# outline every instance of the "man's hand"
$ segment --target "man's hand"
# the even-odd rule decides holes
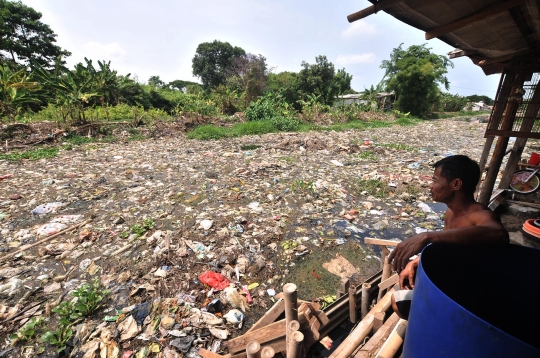
[[[414,288],[414,282],[417,268],[419,264],[419,257],[409,262],[399,275],[399,282],[401,290],[410,290]]]
[[[409,258],[414,255],[419,254],[422,250],[429,242],[429,238],[426,232],[421,234],[415,235],[397,245],[397,246],[392,252],[389,257],[389,262],[391,262],[393,267],[397,272],[401,272],[409,262]]]

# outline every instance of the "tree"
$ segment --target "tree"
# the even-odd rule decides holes
[[[71,53],[55,45],[57,35],[52,31],[50,27],[40,21],[42,14],[23,4],[19,1],[15,2],[4,0],[0,0],[0,61],[9,63],[12,65],[20,65],[27,66],[32,59],[42,66],[49,69],[53,67],[57,58],[69,56]]]
[[[200,87],[202,86],[198,83],[190,81],[179,80],[170,81],[167,85],[169,88],[183,91],[187,91],[188,86],[196,86]]]
[[[439,96],[439,92],[438,84],[443,85],[448,91],[449,87],[449,82],[446,76],[448,67],[453,67],[452,62],[445,56],[438,55],[431,53],[431,49],[426,47],[426,44],[410,46],[406,51],[402,49],[402,43],[398,48],[394,48],[390,56],[390,60],[384,60],[380,67],[386,71],[382,81],[387,90],[394,91],[396,95],[396,104],[399,109],[404,112],[409,112],[414,115],[421,116],[425,115],[436,102]]]
[[[301,95],[298,89],[298,73],[285,71],[276,74],[274,73],[269,73],[267,80],[267,91],[274,93],[282,98],[287,103],[292,106],[297,110],[302,109],[298,101],[301,99]]]
[[[151,76],[148,81],[148,85],[155,88],[161,88],[165,87],[165,82],[160,79],[160,76]]]
[[[267,70],[266,58],[264,56],[247,53],[247,54],[240,56],[234,58],[226,74],[227,80],[227,84],[234,90],[245,93],[245,104],[247,105],[251,102],[257,99],[258,96],[262,94],[266,86]]]
[[[227,42],[223,42],[216,40],[212,42],[207,42],[199,44],[192,62],[193,75],[200,78],[205,89],[210,89],[226,83],[227,74],[235,58],[245,55],[245,51],[239,47],[234,47]]]
[[[302,62],[303,69],[298,73],[298,89],[304,96],[309,95],[313,95],[317,97],[319,102],[326,105],[332,105],[336,97],[346,91],[351,89],[350,84],[352,79],[352,75],[346,73],[344,69],[338,71],[337,76],[333,64],[324,56],[317,56],[315,64],[308,64],[306,61]]]
[[[478,102],[482,101],[487,105],[492,105],[494,102],[494,100],[488,96],[482,95],[471,95],[465,97],[468,101],[473,102]]]

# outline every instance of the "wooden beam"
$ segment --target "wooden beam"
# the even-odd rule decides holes
[[[459,29],[474,23],[485,19],[500,13],[518,5],[526,1],[527,0],[509,0],[502,3],[490,6],[473,14],[445,25],[432,29],[426,32],[425,36],[426,40],[428,40]]]
[[[370,238],[367,237],[363,239],[365,244],[379,245],[392,246],[396,246],[401,243],[401,241],[387,240],[384,239]]]
[[[252,331],[266,326],[274,322],[284,311],[285,307],[285,303],[283,299],[279,299],[253,326],[245,333],[248,333]]]
[[[453,51],[448,53],[449,58],[452,59],[461,57],[465,56],[469,56],[476,53],[476,51],[466,50],[459,50],[457,49]]]
[[[397,273],[395,274],[379,284],[379,290],[382,291],[394,286],[395,284],[399,282],[399,276]]]
[[[400,319],[395,312],[393,313],[368,341],[355,355],[354,358],[366,358],[371,357],[381,348],[384,343],[386,339],[391,333],[399,321]]]
[[[348,15],[347,18],[350,23],[359,20],[376,13],[378,11],[383,10],[393,5],[403,2],[403,0],[380,0],[374,5],[368,7],[355,13]]]
[[[535,53],[537,51],[533,50],[522,50],[524,51],[519,51],[514,53],[498,57],[482,60],[478,62],[478,65],[481,66],[487,65],[500,62],[506,61],[517,57],[524,56]]]

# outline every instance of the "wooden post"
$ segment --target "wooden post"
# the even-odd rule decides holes
[[[300,358],[300,356],[302,352],[302,344],[304,340],[304,336],[302,332],[299,331],[295,331],[297,332],[292,333],[290,341],[288,345],[288,347],[287,358]]]
[[[283,289],[285,305],[285,315],[287,331],[286,334],[286,342],[288,346],[290,340],[289,333],[289,326],[292,321],[298,321],[298,310],[297,287],[294,283],[288,283],[284,285]]]
[[[506,189],[509,187],[513,174],[514,173],[528,139],[527,137],[521,137],[516,139],[512,152],[507,162],[503,176],[498,187],[500,189]],[[528,104],[525,112],[523,121],[519,132],[530,133],[539,112],[540,106],[540,86],[536,85],[535,91]]]
[[[383,264],[383,268],[381,282],[383,282],[390,277],[391,273],[392,273],[392,269],[391,265],[388,261],[388,257],[386,256],[384,259]],[[377,296],[377,301],[381,299],[385,293],[384,290],[379,289],[378,298]]]
[[[338,299],[348,293],[350,285],[350,282],[348,278],[342,278],[340,282],[340,287],[337,292],[336,296]]]
[[[263,346],[261,353],[261,358],[273,358],[275,354],[275,352],[273,348],[268,346],[264,347]]]
[[[518,72],[514,71],[505,72],[505,79],[498,95],[498,101],[502,101],[506,103],[499,102],[499,106],[494,111],[493,119],[498,119],[502,114],[503,120],[499,130],[503,131],[507,131],[511,130],[519,104],[519,90],[522,90],[523,83],[526,75],[524,71]],[[489,169],[482,187],[478,200],[482,204],[487,205],[490,199],[508,143],[509,137],[499,136],[490,162]]]
[[[356,288],[355,286],[351,286],[348,293],[349,295],[349,315],[351,323],[356,323],[358,314],[357,312],[356,297],[357,299],[356,292]]]
[[[369,310],[370,300],[370,293],[371,284],[367,283],[363,283],[362,287],[361,306],[361,317],[364,318],[367,314]]]
[[[482,177],[483,177],[487,161],[488,158],[491,151],[491,148],[494,140],[494,136],[488,136],[486,139],[483,150],[480,160],[479,164],[480,170],[480,178],[476,188],[475,198],[477,198],[477,194],[480,188],[482,181]]]
[[[260,344],[256,341],[252,341],[248,343],[246,347],[246,352],[247,358],[261,358],[261,348]]]
[[[374,320],[372,330],[372,334],[373,334],[378,331],[383,324],[384,323],[384,319],[386,315],[385,312],[376,312],[374,315]]]

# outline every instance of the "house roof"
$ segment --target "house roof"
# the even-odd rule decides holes
[[[538,65],[540,61],[540,0],[509,0],[505,1],[495,0],[403,0],[368,0],[374,5],[348,16],[350,23],[382,10],[399,20],[409,25],[426,32],[426,39],[437,38],[457,49],[448,54],[452,58],[467,56],[487,74],[500,73],[507,66],[529,64]]]

